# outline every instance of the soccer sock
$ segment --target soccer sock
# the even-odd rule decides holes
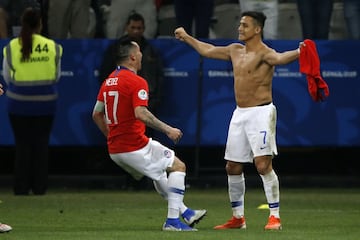
[[[168,218],[179,218],[179,212],[183,201],[185,190],[185,172],[181,172],[177,171],[178,172],[172,172],[169,174],[168,181],[168,187],[169,191],[168,192]]]
[[[167,174],[165,171],[158,181],[155,181],[154,179],[153,183],[156,191],[166,200],[168,199],[168,181]]]
[[[229,196],[232,208],[233,214],[234,217],[239,218],[243,216],[244,216],[244,204],[245,184],[245,180],[243,172],[241,175],[228,175],[228,188]]]
[[[276,174],[274,170],[272,170],[272,171],[265,175],[260,175],[262,179],[265,193],[266,197],[269,207],[270,211],[270,215],[273,215],[278,218],[280,217],[279,212],[279,198],[280,200],[279,183],[278,177]]]
[[[157,192],[166,200],[168,200],[168,181],[167,174],[165,171],[164,173],[158,181],[153,181],[154,186]],[[180,213],[184,213],[188,208],[182,201],[180,208]]]
[[[180,206],[180,212],[181,214],[185,212],[188,208],[188,207],[182,202]]]

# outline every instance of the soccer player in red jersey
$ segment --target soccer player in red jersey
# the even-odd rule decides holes
[[[174,151],[145,135],[145,126],[147,126],[164,133],[173,141],[177,143],[182,136],[182,131],[163,122],[153,115],[148,109],[148,93],[149,91],[147,83],[143,78],[137,75],[137,71],[141,69],[141,63],[142,55],[139,46],[135,41],[125,40],[120,43],[116,53],[117,63],[117,67],[108,77],[103,83],[99,91],[97,99],[93,112],[93,120],[107,138],[108,151],[111,158],[115,163],[131,174],[134,178],[138,180],[145,176],[151,178],[158,193],[168,201],[168,211],[167,218],[162,229],[165,231],[196,231],[193,225],[202,219],[206,214],[206,210],[193,210],[185,206],[183,202],[185,190],[185,184],[186,166],[177,156],[176,158]],[[183,219],[185,223],[180,220],[180,214]]]

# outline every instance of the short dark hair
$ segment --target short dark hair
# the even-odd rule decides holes
[[[115,59],[117,64],[124,62],[129,56],[131,52],[131,51],[135,46],[133,41],[128,38],[125,38],[125,39],[119,42],[118,43],[116,47]]]
[[[263,12],[255,11],[246,11],[241,14],[241,17],[248,16],[253,18],[259,26],[263,29],[265,25],[266,16],[265,15]]]
[[[126,24],[128,25],[131,21],[141,21],[145,27],[145,21],[143,16],[135,11],[132,11],[128,17]]]

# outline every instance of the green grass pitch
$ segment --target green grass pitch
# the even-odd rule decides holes
[[[108,239],[155,240],[169,239],[184,240],[220,239],[233,240],[273,240],[313,240],[356,240],[360,239],[360,189],[281,189],[281,215],[283,230],[267,232],[263,230],[269,213],[268,210],[258,210],[258,206],[265,203],[265,198],[262,189],[248,189],[245,198],[245,214],[247,221],[247,230],[213,230],[213,226],[223,223],[231,217],[231,210],[228,200],[227,189],[208,189],[204,190],[189,188],[185,196],[185,203],[192,208],[204,208],[208,210],[207,216],[197,225],[199,232],[162,232],[161,227],[166,217],[167,203],[154,191],[90,190],[51,190],[44,196],[14,196],[9,189],[0,189],[0,221],[7,223],[13,227],[13,232],[0,234],[0,240],[30,240],[34,239],[59,240],[104,240]]]

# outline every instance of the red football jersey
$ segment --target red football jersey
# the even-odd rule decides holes
[[[145,134],[145,124],[141,121],[135,118],[134,109],[138,106],[148,106],[148,85],[146,81],[135,73],[130,70],[123,67],[118,67],[115,71],[111,73],[107,79],[103,83],[98,94],[97,100],[103,102],[105,106],[105,116],[109,131],[107,140],[109,153],[118,153],[134,151],[142,148],[148,143],[149,139]]]

